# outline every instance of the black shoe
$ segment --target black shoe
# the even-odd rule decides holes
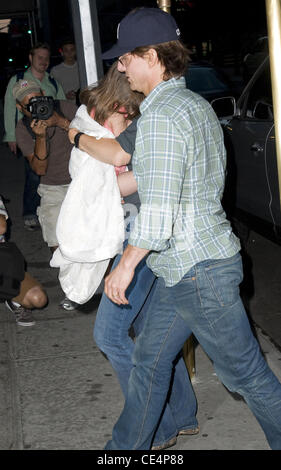
[[[6,300],[8,301],[5,301],[5,304],[8,309],[15,314],[15,318],[18,325],[23,326],[32,326],[36,323],[35,322],[32,315],[31,310],[25,308],[19,304],[10,300]]]

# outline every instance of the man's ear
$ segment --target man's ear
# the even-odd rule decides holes
[[[152,66],[156,64],[158,60],[158,56],[156,50],[152,48],[148,50],[146,54],[147,58],[148,64]]]
[[[16,102],[16,106],[19,111],[22,112],[22,105],[20,103]]]

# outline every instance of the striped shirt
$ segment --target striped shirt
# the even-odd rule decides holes
[[[186,88],[184,78],[174,79],[160,83],[146,98],[141,105],[141,115],[138,124],[135,152],[133,156],[133,172],[137,181],[141,207],[129,239],[131,245],[150,250],[147,263],[156,276],[163,277],[167,286],[172,286],[179,282],[189,269],[199,262],[208,259],[221,259],[233,256],[240,250],[240,243],[232,231],[221,204],[224,186],[226,159],[222,129],[212,108],[206,100]]]

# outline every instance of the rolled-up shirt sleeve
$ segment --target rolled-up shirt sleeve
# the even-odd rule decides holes
[[[129,244],[147,249],[151,251],[163,251],[169,248],[173,232],[173,228],[179,209],[179,205],[186,165],[186,144],[181,133],[167,115],[157,115],[157,113],[148,113],[140,119],[136,143],[136,149],[133,159],[133,172],[138,184],[138,190],[141,203],[140,211],[135,221],[134,226],[129,238]]]
[[[0,195],[0,215],[6,216],[5,217],[7,221],[8,218],[8,214],[3,201],[2,197]]]

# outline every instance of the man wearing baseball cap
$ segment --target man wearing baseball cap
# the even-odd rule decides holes
[[[148,310],[144,327],[137,340],[133,360],[134,366],[129,382],[127,395],[123,411],[113,430],[112,439],[106,444],[106,449],[149,449],[169,390],[173,363],[189,335],[193,333],[213,362],[218,376],[227,388],[242,395],[261,425],[271,448],[281,450],[281,385],[264,360],[250,327],[239,293],[239,285],[243,278],[240,253],[240,243],[233,233],[221,205],[221,198],[223,194],[226,156],[222,131],[216,116],[208,102],[186,88],[183,76],[187,61],[187,51],[179,40],[179,32],[173,17],[159,9],[142,8],[130,12],[121,22],[118,28],[117,43],[102,57],[107,58],[119,57],[118,70],[125,73],[132,89],[143,92],[147,98],[141,103],[133,165],[133,171],[138,185],[141,207],[120,262],[105,280],[105,292],[112,301],[120,305],[128,304],[125,292],[133,278],[136,266],[146,256],[148,265],[157,277],[155,291]]]

